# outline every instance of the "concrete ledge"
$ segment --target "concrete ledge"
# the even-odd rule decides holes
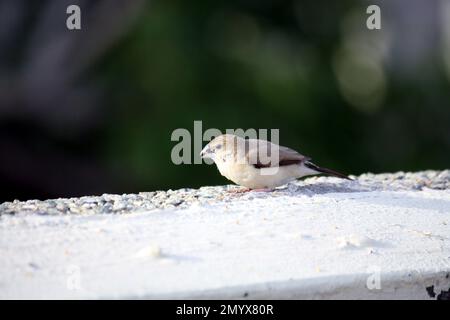
[[[133,195],[111,195],[42,201],[12,202],[0,204],[0,298],[147,298],[320,299],[449,299],[450,284],[450,170],[360,176],[352,182],[322,177],[296,182],[271,193],[231,193],[235,186],[225,186],[142,193]]]

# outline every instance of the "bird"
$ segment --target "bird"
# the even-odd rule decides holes
[[[238,185],[242,186],[247,191],[253,190],[268,191],[302,177],[311,175],[324,174],[344,179],[353,180],[346,175],[330,169],[318,166],[311,162],[311,158],[305,156],[290,148],[278,145],[268,141],[259,139],[245,139],[233,134],[222,134],[211,140],[203,149],[200,154],[201,158],[206,159],[211,159],[216,165],[221,175]]]

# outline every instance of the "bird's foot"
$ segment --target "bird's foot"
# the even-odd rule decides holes
[[[271,192],[274,190],[270,188],[258,188],[256,189],[251,189],[251,191],[256,192]]]
[[[271,192],[275,189],[267,188],[258,188],[254,189],[243,187],[244,188],[228,190],[229,193],[240,194],[240,193],[255,192]]]
[[[248,188],[239,188],[241,189],[236,189],[228,190],[229,193],[237,194],[242,193],[244,193],[252,191],[252,189]]]

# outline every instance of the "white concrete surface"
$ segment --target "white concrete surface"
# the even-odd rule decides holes
[[[55,216],[28,214],[4,215],[0,217],[0,298],[76,299],[81,298],[198,298],[351,299],[432,299],[425,288],[432,286],[436,295],[450,289],[450,190],[432,190],[425,188],[421,191],[380,191],[269,196],[263,193],[248,194],[232,201],[190,206],[186,209],[156,210],[148,212],[117,215],[77,215]]]

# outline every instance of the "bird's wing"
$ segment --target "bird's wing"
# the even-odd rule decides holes
[[[255,139],[246,140],[246,156],[249,162],[256,168],[264,168],[281,166],[285,166],[294,164],[298,164],[310,158],[304,156],[292,149],[274,144],[268,141]]]

